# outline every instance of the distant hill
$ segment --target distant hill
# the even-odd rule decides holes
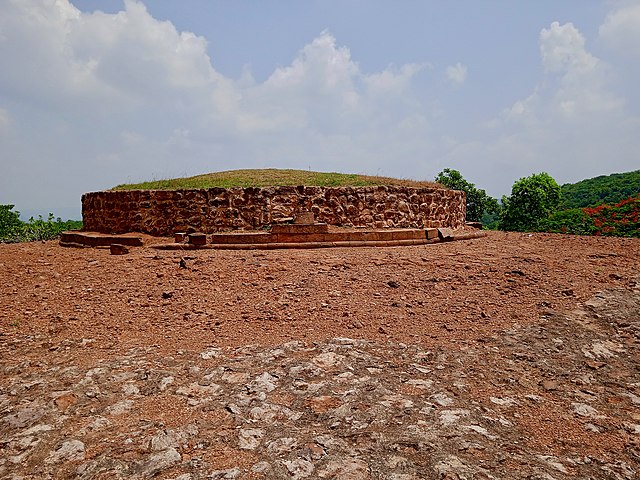
[[[127,190],[160,189],[164,190],[181,189],[248,187],[289,186],[329,186],[333,187],[342,186],[395,185],[415,187],[435,187],[444,188],[440,184],[430,181],[423,181],[364,175],[306,171],[307,170],[273,169],[246,169],[218,172],[185,178],[149,181],[135,184],[125,184],[116,186],[111,190]]]
[[[640,170],[624,173],[618,173],[586,179],[573,184],[565,184],[561,186],[563,198],[560,209],[580,208],[597,206],[603,204],[614,204],[633,196],[640,194]]]

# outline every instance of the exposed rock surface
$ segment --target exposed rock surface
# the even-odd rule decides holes
[[[2,343],[1,361],[0,428],[2,451],[0,472],[4,478],[191,478],[342,478],[346,479],[491,478],[636,478],[640,473],[640,367],[639,363],[640,293],[618,290],[601,292],[580,311],[550,315],[531,326],[513,328],[472,347],[424,350],[421,346],[343,338],[311,343],[293,341],[273,347],[249,345],[243,347],[163,356],[152,347],[134,349],[123,355],[78,366],[76,352],[86,348],[87,342],[68,341],[52,352],[46,338],[17,336]],[[553,389],[544,384],[551,378],[555,383]]]

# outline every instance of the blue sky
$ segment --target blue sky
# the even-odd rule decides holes
[[[0,203],[11,203],[27,215],[50,212],[79,219],[81,194],[129,182],[240,168],[293,168],[373,174],[429,180],[444,168],[454,168],[493,196],[508,194],[515,179],[546,170],[560,183],[639,168],[640,134],[640,2],[580,0],[492,1],[402,1],[350,0],[332,1],[100,0],[8,0],[0,3]]]

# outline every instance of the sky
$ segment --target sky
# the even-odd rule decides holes
[[[561,184],[640,167],[640,0],[444,0],[1,0],[0,5],[0,204],[14,204],[24,217],[51,212],[60,217],[80,219],[82,194],[121,184],[243,168],[293,168],[430,180],[446,167],[459,170],[466,179],[496,198],[509,194],[517,179],[545,170]]]

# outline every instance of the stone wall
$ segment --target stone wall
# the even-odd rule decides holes
[[[108,233],[138,232],[162,236],[192,228],[207,233],[236,229],[255,230],[293,216],[302,209],[312,211],[317,221],[334,225],[379,228],[419,228],[440,227],[461,228],[465,220],[465,192],[442,189],[392,186],[348,187],[299,187],[240,188],[220,188],[185,190],[153,190],[103,191],[84,194],[82,198],[84,230]]]

